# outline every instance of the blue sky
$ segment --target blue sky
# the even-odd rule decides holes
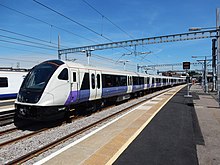
[[[150,1],[144,0],[129,1],[125,0],[85,0],[92,6],[102,14],[104,18],[82,0],[38,0],[38,1],[89,28],[113,41],[117,41],[128,40],[134,38],[141,38],[187,32],[190,27],[212,27],[216,25],[216,8],[220,7],[220,0],[192,0],[179,1],[169,0],[165,1],[159,0]],[[15,67],[19,65],[24,68],[30,68],[42,61],[49,59],[57,59],[57,48],[58,36],[59,34],[62,48],[70,48],[74,47],[105,43],[109,41],[83,27],[78,25],[51,11],[31,0],[0,0],[0,67]],[[137,52],[147,52],[151,51],[152,53],[144,57],[140,56],[129,55],[121,56],[130,52],[124,48],[99,51],[92,51],[91,65],[110,67],[123,69],[123,65],[115,62],[120,58],[122,60],[129,60],[126,66],[127,70],[135,70],[137,64],[142,65],[181,63],[185,61],[195,62],[197,60],[190,57],[193,56],[207,56],[211,55],[211,39],[199,40],[181,42],[146,45],[137,47]],[[76,59],[76,62],[83,63],[88,63],[84,53],[68,54],[68,59]],[[108,21],[106,17],[123,30],[122,31]],[[41,48],[27,46],[27,44],[37,46]],[[134,51],[134,48],[129,48],[130,51]],[[168,70],[172,67],[162,69]],[[45,44],[50,46],[45,47]]]

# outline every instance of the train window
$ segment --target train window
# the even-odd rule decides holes
[[[156,83],[155,82],[154,78],[152,78],[152,84]]]
[[[97,74],[97,88],[100,89],[100,74]]]
[[[165,84],[166,83],[166,79],[164,77],[163,79],[163,83]]]
[[[143,85],[144,83],[144,77],[139,77],[139,85]]]
[[[147,77],[147,84],[150,84],[150,79],[151,78]]]
[[[120,76],[120,86],[127,86],[127,77],[125,76]]]
[[[102,74],[102,84],[103,88],[113,87],[112,86],[112,79],[110,75]]]
[[[76,82],[76,72],[73,72],[73,82]]]
[[[160,78],[156,78],[156,83],[160,83]]]
[[[0,77],[0,87],[8,87],[8,78],[6,77]]]
[[[68,80],[68,72],[67,68],[64,68],[61,72],[58,77],[58,79],[63,80]]]
[[[81,90],[85,90],[89,89],[89,73],[85,73],[85,75],[84,75],[81,87]]]
[[[137,77],[132,77],[133,79],[133,85],[139,85],[139,78]]]
[[[91,75],[92,83],[92,89],[95,89],[95,75],[93,74]]]
[[[130,85],[133,85],[133,80],[131,76],[130,79]]]
[[[120,77],[118,76],[113,76],[114,80],[115,80],[113,86],[120,86]]]
[[[103,74],[102,77],[102,84],[103,88],[113,87],[122,86],[127,86],[127,76],[117,75],[111,75]],[[128,82],[128,83],[132,83],[130,82],[132,81]]]

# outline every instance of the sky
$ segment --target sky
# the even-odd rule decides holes
[[[220,8],[220,0],[187,0],[183,1],[171,0],[156,0],[152,1],[148,0],[137,0],[133,1],[123,0],[64,0],[60,1],[56,0],[0,0],[0,67],[11,67],[30,68],[46,60],[58,58],[58,35],[60,39],[60,49],[71,48],[112,42],[174,34],[187,32],[190,27],[216,27],[216,8]],[[124,69],[132,71],[136,71],[137,66],[181,63],[185,61],[194,62],[204,57],[193,59],[192,56],[211,56],[211,39],[196,40],[146,45],[136,46],[136,52],[150,54],[136,55],[130,53],[135,51],[134,47],[100,50],[93,51],[90,60],[90,65],[120,69]],[[80,53],[69,54],[65,57],[70,60],[80,63],[87,64],[88,62],[85,53],[79,52]],[[161,68],[161,67],[147,71],[152,73],[158,70],[179,70],[183,66],[175,66],[174,68],[168,67]],[[123,61],[127,61],[124,67]],[[64,54],[61,59],[65,60]],[[202,67],[197,65],[198,69]]]

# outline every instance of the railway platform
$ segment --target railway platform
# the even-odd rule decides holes
[[[0,100],[0,113],[3,112],[10,110],[13,110],[14,109],[14,105],[15,99],[11,99],[9,100]]]
[[[147,101],[122,117],[118,118],[79,140],[67,146],[36,163],[37,164],[102,164],[129,165],[138,164],[162,165],[166,164],[173,165],[184,165],[186,164],[195,165],[199,164],[204,165],[210,164],[215,165],[220,165],[220,110],[217,101],[209,94],[205,94],[200,85],[192,85],[191,90],[192,98],[185,98],[186,90],[186,86],[178,86],[167,92],[152,99]]]

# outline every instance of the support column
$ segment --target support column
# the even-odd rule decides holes
[[[217,37],[217,49],[216,53],[217,57],[217,85],[218,83],[217,87],[219,100],[219,106],[220,104],[220,28],[219,30],[220,24],[220,9],[218,8],[217,7],[216,14],[216,21]]]

